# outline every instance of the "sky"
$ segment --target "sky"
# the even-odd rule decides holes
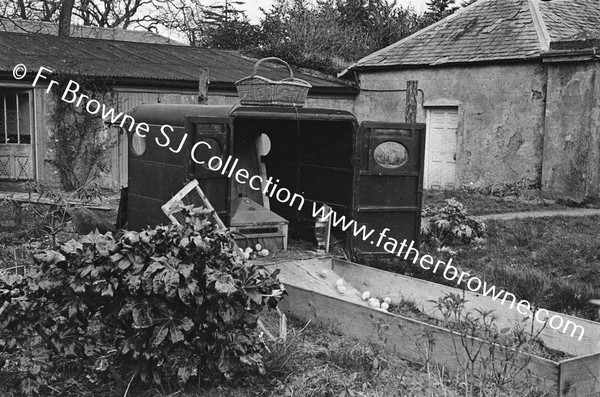
[[[259,10],[259,8],[269,9],[273,1],[271,0],[245,0],[246,2],[245,6],[240,8],[245,8],[248,16],[251,22],[258,22],[262,14]],[[412,5],[416,11],[420,13],[426,10],[426,6],[425,4],[427,0],[397,0],[398,5],[405,7]]]

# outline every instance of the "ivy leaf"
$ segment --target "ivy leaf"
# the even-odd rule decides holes
[[[83,245],[75,240],[71,239],[60,247],[63,252],[67,254],[73,254],[84,251],[83,250]]]
[[[245,294],[253,301],[257,304],[259,304],[259,306],[262,302],[262,296],[259,292],[254,289],[244,289]]]
[[[237,292],[237,288],[234,279],[230,274],[220,276],[215,283],[215,290],[220,293],[229,295]]]
[[[124,259],[124,255],[119,252],[117,252],[109,256],[110,259],[112,263],[116,263],[122,259],[123,257]]]
[[[66,260],[65,256],[58,252],[50,250],[33,255],[34,260],[37,263],[41,263],[45,265],[49,265],[53,266],[60,262],[62,262]]]
[[[180,320],[180,324],[184,331],[188,332],[192,330],[194,326],[194,322],[189,318],[188,317],[184,317],[184,318]]]
[[[141,279],[139,275],[130,275],[126,280],[127,285],[128,289],[131,294],[135,294],[140,288],[141,284]]]
[[[151,263],[144,273],[144,276],[150,276],[155,272],[159,270],[161,270],[165,268],[165,266],[157,260],[163,259],[154,257],[152,259],[156,260],[155,261]]]
[[[152,289],[155,294],[162,294],[165,289],[165,283],[164,279],[165,275],[168,272],[164,271],[159,274],[155,275],[153,281],[152,285]]]
[[[152,341],[151,343],[153,347],[157,347],[163,342],[166,337],[168,333],[169,329],[168,323],[166,323],[158,327],[157,326],[153,334]]]
[[[107,284],[103,290],[102,289],[101,296],[104,297],[113,297],[114,293],[113,285],[109,283],[107,283]]]
[[[132,264],[132,263],[129,259],[125,258],[123,258],[118,261],[117,266],[119,269],[124,271],[128,269]]]
[[[139,242],[140,240],[139,235],[137,232],[133,231],[128,231],[122,236],[121,241],[124,241],[130,245],[132,245]]]
[[[84,282],[80,281],[76,281],[71,284],[71,287],[76,294],[81,294],[85,293],[85,289],[86,285]]]
[[[187,383],[193,372],[193,368],[190,366],[184,366],[179,368],[177,372],[177,378],[180,385],[183,386]]]
[[[184,340],[184,336],[182,332],[175,324],[171,324],[170,329],[170,338],[173,344],[180,342]]]
[[[149,314],[147,305],[136,305],[133,309],[132,315],[133,317],[133,326],[136,328],[147,328],[152,326],[152,319]]]
[[[186,281],[191,277],[194,266],[191,264],[182,264],[178,266],[178,270],[181,275],[183,276]]]
[[[178,289],[178,295],[181,300],[185,305],[190,306],[193,302],[193,296],[190,291],[187,285],[179,288]]]
[[[165,277],[165,286],[166,294],[168,298],[176,298],[180,282],[180,277],[178,271],[167,271]]]

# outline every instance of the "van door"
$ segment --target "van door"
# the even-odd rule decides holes
[[[414,246],[418,248],[420,229],[420,217],[421,213],[425,133],[425,124],[362,122],[359,127],[355,140],[354,178],[352,204],[352,217],[358,225],[365,225],[367,229],[365,233],[359,233],[357,237],[350,233],[350,246],[354,255],[360,256],[371,255],[382,255],[391,256],[396,254],[402,241],[406,239],[408,244],[414,240]],[[371,229],[375,230],[367,238],[366,235]],[[395,248],[394,240],[398,242]]]
[[[188,162],[188,180],[197,179],[200,187],[225,225],[229,226],[229,217],[231,182],[228,176],[228,171],[231,167],[231,163],[225,168],[229,157],[232,152],[232,126],[230,118],[214,117],[189,117],[186,121],[186,131],[189,131],[192,138],[190,145],[190,156]],[[220,157],[222,166],[218,171],[209,170],[209,160],[215,156]],[[216,160],[210,165],[216,169],[220,162]]]

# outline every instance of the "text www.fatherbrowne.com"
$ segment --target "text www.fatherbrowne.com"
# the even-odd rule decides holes
[[[565,321],[560,315],[556,314],[549,318],[548,310],[541,308],[532,308],[530,302],[524,299],[516,303],[517,299],[515,295],[502,289],[496,292],[496,286],[487,284],[487,282],[458,269],[451,265],[452,257],[447,263],[439,260],[435,261],[431,255],[421,255],[414,246],[416,242],[405,239],[401,242],[385,234],[391,230],[385,227],[378,235],[377,241],[369,239],[376,231],[372,229],[368,231],[365,225],[360,226],[353,220],[347,220],[345,216],[341,216],[332,210],[327,211],[323,206],[317,208],[317,204],[313,202],[313,217],[318,217],[326,220],[330,220],[333,226],[340,227],[344,232],[350,229],[353,235],[371,243],[378,247],[385,241],[383,248],[388,253],[401,257],[405,260],[412,260],[413,264],[418,263],[424,270],[432,270],[435,274],[439,269],[445,279],[452,281],[456,279],[456,284],[465,283],[468,289],[473,292],[479,292],[495,301],[499,299],[503,306],[509,298],[511,310],[516,305],[516,310],[521,314],[529,318],[533,318],[541,324],[547,324],[553,329],[566,333],[571,329],[570,337],[574,337],[579,330],[578,340],[581,340],[585,332],[584,328],[569,320]],[[545,312],[545,316],[540,315]]]
[[[450,281],[456,280],[457,286],[464,282],[470,291],[481,293],[494,301],[500,299],[503,306],[509,298],[511,310],[516,305],[516,310],[521,314],[537,321],[542,324],[547,324],[553,329],[566,333],[571,329],[571,338],[579,331],[578,341],[582,339],[585,331],[583,327],[569,320],[565,321],[562,316],[555,314],[551,317],[547,309],[533,308],[527,300],[521,300],[517,303],[516,295],[501,289],[496,293],[496,287],[478,278],[451,265],[451,257],[448,262],[436,261],[429,255],[421,255],[414,246],[416,242],[405,239],[401,242],[386,234],[392,230],[387,227],[376,235],[377,240],[370,238],[376,231],[338,214],[332,210],[313,202],[312,217],[331,220],[332,225],[352,234],[357,237],[398,257],[409,260],[427,270],[431,270],[435,273],[442,272],[443,277]],[[280,180],[273,181],[271,177],[265,180],[259,175],[251,176],[249,172],[243,168],[235,169],[239,159],[228,158],[225,164],[220,156],[214,156],[209,159],[198,159],[195,151],[203,145],[211,149],[209,142],[199,141],[193,145],[190,155],[191,159],[198,164],[206,164],[210,170],[221,173],[241,184],[247,183],[254,190],[260,190],[266,195],[290,206],[296,206],[300,211],[305,203],[305,197],[276,185]],[[61,97],[62,100],[75,106],[85,106],[85,110],[91,114],[101,114],[102,119],[110,119],[110,124],[116,124],[120,121],[120,127],[124,128],[129,122],[128,130],[144,138],[149,131],[149,125],[145,123],[138,123],[129,115],[115,112],[113,108],[109,108],[95,100],[79,92],[80,85],[70,80]],[[164,142],[155,137],[157,145],[177,153],[183,148],[187,132],[176,150],[170,147],[170,134],[175,130],[169,125],[165,124],[160,129]],[[47,93],[59,83],[55,80],[48,80],[44,73],[52,73],[51,69],[41,66],[31,86],[35,87],[37,83],[44,80],[48,81]],[[20,64],[13,69],[13,76],[19,81],[27,75],[26,65]],[[545,311],[545,316],[539,316]]]

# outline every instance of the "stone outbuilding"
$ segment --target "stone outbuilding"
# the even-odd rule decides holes
[[[473,4],[422,30],[353,64],[341,75],[356,80],[361,86],[354,110],[358,117],[390,121],[398,120],[404,115],[406,81],[418,80],[418,104],[417,121],[428,123],[424,183],[426,188],[449,188],[467,185],[482,188],[509,189],[540,188],[549,195],[582,200],[585,196],[599,197],[600,180],[600,0],[479,0]]]

